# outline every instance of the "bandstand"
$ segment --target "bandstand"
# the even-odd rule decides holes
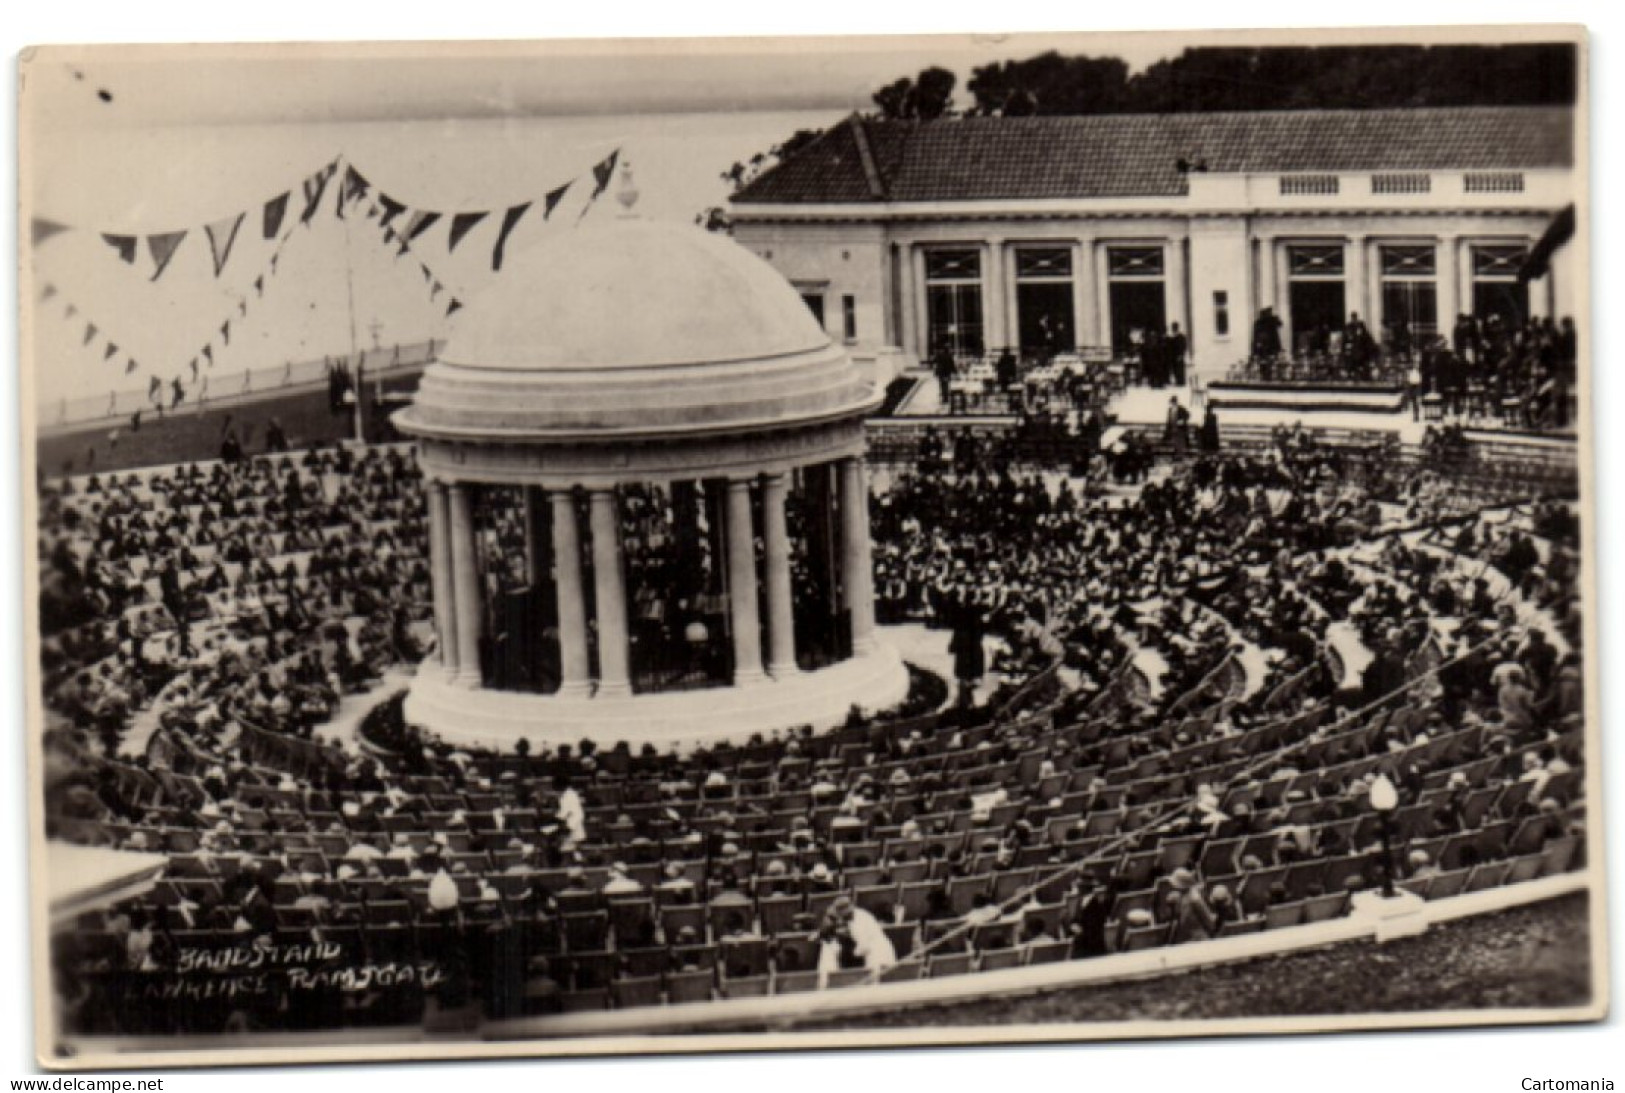
[[[449,741],[502,748],[581,741],[687,746],[802,725],[825,727],[844,720],[853,706],[874,712],[906,696],[908,673],[895,651],[877,639],[873,610],[863,418],[881,401],[873,383],[821,329],[793,288],[769,266],[727,239],[701,230],[625,217],[570,230],[515,261],[489,291],[469,302],[460,329],[426,371],[413,403],[394,417],[399,430],[417,439],[427,489],[437,649],[418,670],[405,707],[406,718]]]

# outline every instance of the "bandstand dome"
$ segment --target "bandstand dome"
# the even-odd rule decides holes
[[[568,229],[509,262],[484,293],[467,301],[454,336],[425,371],[412,404],[393,416],[400,431],[416,439],[427,495],[436,646],[410,686],[404,715],[444,739],[497,748],[590,740],[683,747],[800,725],[835,726],[855,707],[875,711],[894,705],[908,693],[908,670],[875,630],[870,554],[864,419],[883,399],[875,384],[826,333],[784,277],[731,240],[693,227],[622,217]]]
[[[456,332],[422,379],[416,402],[403,416],[406,427],[420,435],[506,437],[599,436],[751,429],[865,412],[877,401],[872,386],[843,349],[833,344],[794,289],[768,264],[728,239],[692,226],[623,219],[573,229],[513,260],[487,291],[467,303]]]

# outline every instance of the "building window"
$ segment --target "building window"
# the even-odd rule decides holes
[[[929,347],[933,354],[944,346],[957,356],[980,356],[984,354],[981,270],[981,251],[977,248],[938,248],[924,252],[925,266]]]
[[[1019,351],[1025,356],[1047,359],[1059,352],[1069,352],[1076,348],[1074,316],[1073,269],[1073,249],[1069,246],[1024,246],[1014,252],[1017,315],[1016,330]]]
[[[1298,356],[1318,356],[1329,352],[1332,332],[1342,330],[1347,314],[1345,310],[1345,248],[1343,242],[1291,245],[1287,247],[1289,321],[1292,353]]]
[[[1382,311],[1381,318],[1384,342],[1398,352],[1408,352],[1426,342],[1438,333],[1436,274],[1437,266],[1436,248],[1431,244],[1406,244],[1402,245],[1384,245],[1379,248]]]
[[[1431,192],[1431,176],[1424,173],[1384,173],[1371,175],[1371,193],[1376,194],[1427,194]]]
[[[801,294],[802,299],[822,329],[824,325],[824,296],[822,292],[803,290]]]
[[[1230,321],[1227,291],[1214,291],[1213,296],[1214,328],[1215,336],[1221,338],[1228,337],[1230,329]]]
[[[1330,196],[1339,194],[1340,181],[1337,175],[1292,175],[1279,177],[1279,193],[1283,196]]]
[[[1468,172],[1463,177],[1463,188],[1465,193],[1522,193],[1525,188],[1525,175],[1521,172]]]
[[[1166,296],[1164,280],[1164,251],[1162,246],[1117,246],[1107,248],[1111,345],[1114,355],[1121,357],[1137,357],[1148,333],[1166,333]]]
[[[1487,244],[1471,246],[1473,282],[1473,312],[1482,320],[1496,315],[1509,326],[1520,326],[1529,314],[1528,282],[1519,280],[1518,274],[1530,252],[1525,244]]]
[[[855,296],[850,294],[843,294],[842,299],[843,327],[843,338],[847,341],[855,341],[857,337],[857,325],[856,302]]]

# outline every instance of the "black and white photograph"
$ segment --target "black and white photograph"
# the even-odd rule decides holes
[[[47,1070],[953,1045],[1594,1022],[1609,1008],[1592,444],[1589,41],[1580,26],[1336,30],[36,47],[18,58],[24,677],[35,1057]]]

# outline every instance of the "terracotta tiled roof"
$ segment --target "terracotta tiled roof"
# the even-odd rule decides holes
[[[1205,163],[1211,172],[1349,172],[1541,168],[1570,166],[1573,161],[1573,110],[1566,107],[1467,107],[1361,111],[1319,111],[1010,118],[962,118],[923,122],[846,119],[787,161],[763,174],[733,199],[740,203],[826,203],[1183,195],[1187,186],[1176,162]],[[874,170],[867,174],[858,126]]]

